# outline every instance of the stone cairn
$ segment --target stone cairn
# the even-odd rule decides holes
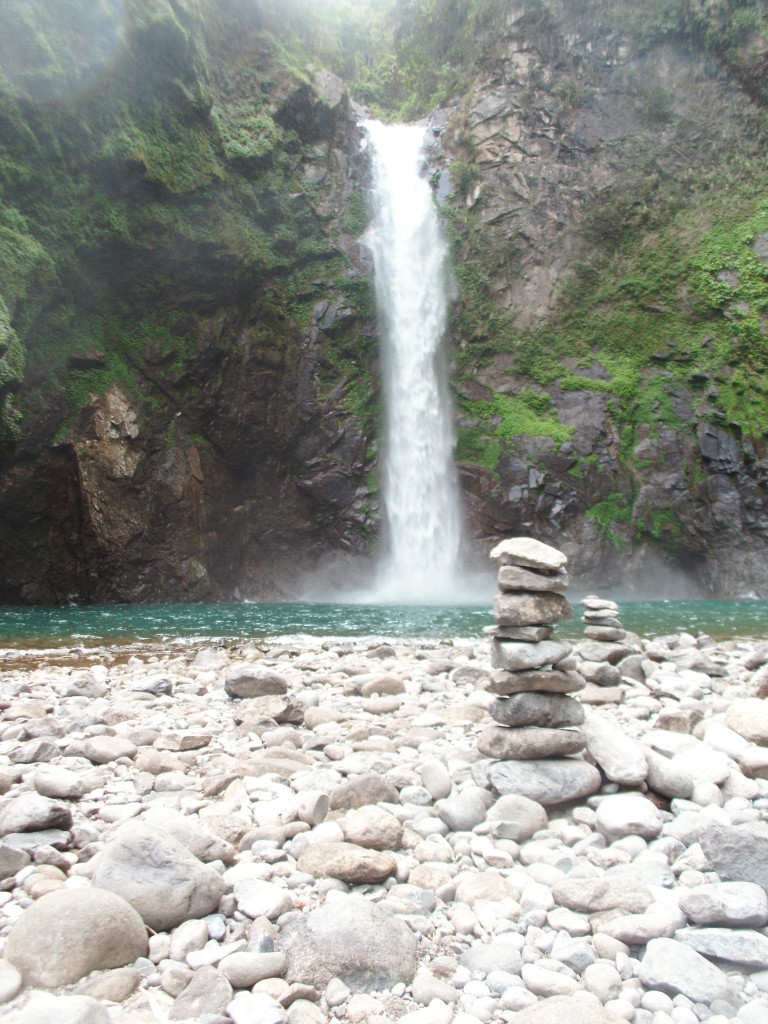
[[[582,599],[581,605],[583,609],[582,621],[585,625],[584,635],[589,640],[601,642],[619,642],[624,640],[627,633],[618,617],[619,608],[615,602],[592,595]]]
[[[586,744],[579,727],[584,720],[584,711],[579,701],[568,695],[584,688],[585,680],[576,670],[570,643],[552,638],[553,625],[572,616],[571,605],[562,593],[568,589],[567,556],[554,548],[529,538],[513,538],[500,542],[490,554],[499,565],[498,584],[500,592],[494,599],[495,626],[488,629],[491,636],[491,663],[494,670],[484,685],[498,698],[490,704],[489,711],[496,724],[485,729],[478,739],[480,753],[503,762],[526,761],[560,758],[583,751]],[[497,785],[499,765],[491,765],[488,780]]]

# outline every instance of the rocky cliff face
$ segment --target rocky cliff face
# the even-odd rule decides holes
[[[21,429],[7,411],[6,424],[17,434],[0,479],[0,601],[194,600],[283,593],[320,552],[362,550],[370,540],[373,505],[365,479],[375,464],[374,395],[375,338],[366,263],[354,238],[364,228],[359,132],[344,83],[332,73],[292,69],[252,5],[230,5],[231,16],[200,20],[182,5],[136,3],[122,44],[97,90],[77,91],[60,104],[42,103],[25,88],[3,95],[3,111],[9,139],[2,171],[19,238],[36,254],[46,273],[18,264],[17,277],[5,274],[3,294],[27,353],[26,372],[9,391],[24,413]],[[51,207],[72,203],[70,224]]]
[[[99,6],[99,63],[82,58],[82,25],[25,21],[24,4],[11,2],[4,17],[25,46],[0,44],[6,86],[0,95],[0,446],[0,601],[191,600],[290,595],[301,575],[329,554],[370,554],[379,530],[377,471],[378,369],[369,262],[358,241],[366,225],[366,162],[348,87],[288,43],[298,32],[275,19],[271,4],[136,0]],[[578,581],[640,582],[656,593],[683,578],[713,593],[768,593],[767,419],[768,210],[762,200],[765,143],[759,31],[741,39],[742,53],[715,54],[679,25],[644,33],[621,25],[600,0],[488,4],[475,39],[474,71],[434,115],[431,164],[452,245],[459,292],[450,332],[460,461],[469,535],[483,555],[496,535],[530,532],[569,551]],[[42,55],[35,66],[17,64],[36,39]],[[64,17],[80,5],[63,2],[54,9]]]
[[[479,538],[531,532],[568,550],[577,579],[587,586],[607,581],[632,592],[768,593],[768,475],[765,383],[768,208],[754,199],[752,169],[765,135],[761,108],[708,55],[674,33],[635,38],[618,21],[599,22],[595,4],[511,4],[489,61],[448,119],[442,146],[455,158],[450,169],[457,197],[447,202],[462,293],[454,324],[459,440],[472,528]]]

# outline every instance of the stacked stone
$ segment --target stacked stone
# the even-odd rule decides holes
[[[619,608],[615,602],[590,595],[582,600],[581,604],[583,609],[582,621],[585,625],[585,637],[590,640],[602,642],[616,642],[623,641],[626,636],[626,631],[618,617]]]
[[[637,676],[638,667],[629,665],[631,660],[640,660],[618,616],[618,605],[614,602],[591,594],[582,600],[585,639],[575,647],[575,653],[579,660],[579,671],[587,681],[587,687],[581,696],[582,703],[593,705],[620,702],[623,698],[623,692],[619,685],[626,674],[641,681],[643,676]]]
[[[571,644],[552,638],[553,625],[570,617],[573,609],[563,594],[568,589],[567,557],[555,548],[529,538],[511,538],[493,548],[491,558],[500,564],[498,578],[499,593],[494,600],[495,627],[491,627],[491,664],[495,670],[484,685],[497,696],[488,709],[496,724],[484,730],[478,741],[479,752],[501,761],[525,761],[554,758],[577,753],[584,749],[585,743],[579,727],[584,720],[584,712],[580,703],[569,695],[583,688],[585,681],[575,668]]]

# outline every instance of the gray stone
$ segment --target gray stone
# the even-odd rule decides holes
[[[207,862],[219,860],[230,865],[234,860],[237,851],[235,847],[210,831],[195,817],[183,814],[170,808],[151,809],[141,816],[140,821],[152,829],[168,836],[175,840],[200,861]]]
[[[436,808],[440,817],[452,831],[470,831],[477,825],[485,820],[487,808],[480,789],[464,790],[438,802]]]
[[[516,694],[524,692],[544,692],[558,694],[578,691],[583,688],[585,682],[583,677],[574,671],[540,670],[512,672],[496,670],[484,680],[482,686],[492,693],[502,695]]]
[[[138,822],[128,822],[119,829],[114,839],[94,859],[92,879],[94,885],[117,893],[133,905],[148,926],[156,931],[170,930],[190,918],[202,917],[216,911],[226,887],[217,871],[201,862],[174,839]]]
[[[110,1024],[111,1018],[106,1009],[94,999],[83,995],[56,995],[34,992],[28,1002],[20,1012],[21,1016],[16,1019],[16,1024]]]
[[[580,798],[597,792],[602,783],[600,772],[592,765],[580,760],[563,758],[522,762],[516,761],[502,761],[491,764],[487,770],[487,779],[500,794],[515,794],[528,797],[546,807]]]
[[[768,893],[768,835],[755,832],[744,826],[738,827],[713,824],[700,837],[701,846],[707,859],[722,880],[731,881],[743,881],[757,883]]]
[[[514,1017],[515,1024],[584,1024],[621,1024],[623,1018],[615,1015],[605,1008],[577,997],[565,996],[553,996],[539,1000],[533,1005],[517,1012]]]
[[[173,682],[171,678],[162,674],[152,674],[152,675],[141,677],[130,684],[127,689],[131,692],[142,693],[148,693],[156,696],[169,695],[173,694]]]
[[[49,988],[74,982],[92,971],[124,966],[147,953],[147,933],[139,914],[120,895],[93,888],[75,888],[52,892],[35,901],[13,925],[6,945],[5,956],[22,974],[25,984]]]
[[[286,965],[286,958],[284,952],[253,952],[244,951],[231,954],[220,961],[218,967],[219,971],[230,983],[234,989],[250,988],[261,980],[268,978],[281,977]]]
[[[493,971],[504,971],[511,974],[520,975],[522,968],[522,959],[520,951],[511,943],[500,941],[492,941],[491,943],[475,942],[461,954],[460,961],[461,965],[471,971],[481,971],[487,974]]]
[[[541,804],[524,796],[516,794],[509,794],[499,798],[487,811],[486,820],[497,826],[492,830],[498,838],[510,839],[517,842],[522,842],[534,835],[537,831],[547,828],[548,822],[547,813]]]
[[[627,914],[643,913],[653,902],[653,895],[646,885],[627,877],[617,876],[605,876],[596,878],[584,878],[562,879],[552,887],[553,896],[557,904],[579,913],[592,913],[614,910]]]
[[[580,752],[584,747],[584,740],[579,730],[565,729],[551,729],[533,726],[522,728],[509,728],[501,726],[492,726],[485,729],[478,738],[478,750],[486,756],[503,760],[522,760],[535,761],[542,758],[559,757]]]
[[[529,570],[521,566],[500,565],[497,582],[500,591],[532,591],[537,592],[546,591],[559,592],[567,590],[569,585],[568,574],[564,569],[554,573],[543,573]]]
[[[377,806],[368,805],[348,812],[347,816],[340,822],[346,841],[367,848],[377,850],[396,850],[401,847],[403,836],[403,826],[393,814]]]
[[[31,859],[29,854],[22,850],[0,843],[0,879],[8,878],[29,864]]]
[[[344,810],[361,807],[367,804],[388,803],[395,804],[399,803],[399,794],[394,785],[380,774],[369,773],[347,781],[334,790],[330,796],[330,810]]]
[[[633,740],[607,716],[594,713],[588,716],[582,730],[586,743],[587,750],[609,779],[622,785],[633,787],[640,785],[647,776],[648,766],[643,752],[639,745]]]
[[[688,928],[678,930],[674,938],[707,957],[728,961],[752,968],[763,969],[768,968],[768,936],[752,930],[711,927],[713,928]]]
[[[16,996],[23,986],[23,981],[21,973],[6,959],[2,958],[0,961],[0,1006],[8,1002]]]
[[[572,608],[566,598],[560,594],[547,592],[533,593],[522,592],[518,593],[507,592],[498,594],[494,597],[494,619],[498,625],[515,627],[535,625],[548,625],[564,621],[572,616]]]
[[[237,909],[248,918],[255,919],[264,917],[273,920],[293,909],[293,903],[288,890],[271,882],[254,878],[245,878],[235,883],[233,892],[237,905]]]
[[[84,774],[79,774],[63,767],[57,766],[48,766],[36,772],[33,781],[34,788],[40,795],[53,799],[79,799],[90,790],[103,784],[103,774],[94,769]]]
[[[764,746],[768,745],[768,701],[758,698],[749,698],[731,702],[726,711],[725,718],[725,724],[731,729],[746,739],[759,745]]]
[[[670,938],[657,938],[649,942],[639,968],[639,976],[642,983],[647,989],[659,989],[670,994],[683,994],[696,1003],[710,1004],[714,999],[733,999],[733,992],[726,974],[689,946]]]
[[[286,954],[287,962],[285,976],[289,983],[300,982],[322,988],[334,977],[340,978],[353,992],[385,989],[402,982],[409,985],[414,976],[417,964],[417,945],[415,937],[406,924],[360,896],[353,895],[332,902],[284,925],[277,940],[279,948]]]
[[[535,539],[523,537],[505,539],[497,544],[490,553],[490,558],[502,565],[515,565],[542,570],[546,572],[555,573],[565,568],[568,560],[564,553]]]
[[[231,1021],[235,1024],[286,1024],[289,1019],[289,1015],[281,1004],[266,992],[257,991],[253,993],[240,991],[227,1006],[227,1021]]]
[[[59,747],[53,741],[43,738],[35,738],[24,743],[12,750],[8,756],[11,763],[20,764],[27,764],[49,762],[60,754]]]
[[[23,793],[5,800],[0,805],[0,837],[15,833],[40,832],[51,829],[70,829],[72,822],[72,812],[68,805],[47,798],[35,793]]]
[[[393,854],[365,848],[346,842],[321,842],[310,845],[300,856],[297,864],[298,870],[317,877],[334,877],[353,885],[358,884],[379,882],[396,873],[397,862]]]
[[[577,646],[576,652],[584,661],[597,663],[606,662],[614,666],[624,658],[628,653],[632,653],[631,648],[622,643],[595,641],[585,641]]]
[[[618,668],[606,662],[602,662],[587,660],[580,662],[579,671],[587,682],[598,686],[607,688],[617,686],[621,679],[621,674]]]
[[[504,726],[514,727],[529,726],[544,726],[550,728],[556,728],[581,725],[585,717],[584,710],[579,702],[570,697],[561,694],[524,692],[493,701],[488,710],[495,721]]]
[[[707,884],[691,888],[681,888],[678,901],[681,908],[693,925],[712,926],[723,925],[736,928],[763,928],[768,922],[768,896],[760,886],[754,883],[737,881]]]
[[[648,772],[646,779],[647,785],[655,792],[665,797],[688,799],[693,791],[693,779],[689,771],[669,758],[648,748],[643,748],[643,754],[647,764]]]
[[[638,835],[645,839],[654,839],[663,827],[663,820],[657,807],[652,801],[638,794],[630,793],[620,793],[609,796],[602,800],[597,808],[596,817],[597,828],[610,841],[632,835]]]
[[[571,645],[564,641],[557,641],[549,640],[536,643],[529,643],[513,641],[491,640],[491,666],[509,672],[514,672],[540,668],[546,665],[554,665],[571,653]]]
[[[134,759],[138,751],[137,746],[125,737],[117,736],[99,735],[88,739],[83,745],[83,754],[94,764],[103,765],[124,757],[130,759]]]
[[[485,635],[499,639],[521,640],[528,642],[538,642],[548,639],[553,633],[553,626],[507,626],[496,625],[489,627],[484,627],[483,631]]]
[[[264,667],[248,666],[242,666],[232,670],[228,675],[225,682],[225,691],[230,698],[253,698],[271,695],[281,695],[287,693],[288,685],[285,679],[279,674]]]
[[[432,760],[421,764],[420,771],[423,785],[429,793],[433,800],[444,799],[451,793],[452,785],[450,774],[445,765],[440,761]]]
[[[233,989],[225,977],[214,966],[206,965],[196,970],[189,984],[176,1000],[168,1012],[169,1020],[189,1020],[198,1021],[206,1014],[217,1014],[224,1015],[233,996]]]

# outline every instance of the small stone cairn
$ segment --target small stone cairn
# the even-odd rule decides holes
[[[584,750],[585,742],[579,727],[584,720],[584,711],[579,701],[568,695],[584,688],[585,680],[576,670],[570,643],[552,638],[553,625],[572,616],[571,605],[562,593],[568,589],[567,557],[557,549],[530,538],[513,538],[502,541],[491,551],[491,558],[499,564],[498,584],[500,592],[494,599],[495,626],[490,628],[492,673],[485,686],[498,697],[490,704],[489,711],[496,724],[485,729],[479,737],[478,746],[482,754],[506,762],[557,758]]]
[[[618,617],[619,608],[615,602],[592,595],[582,599],[581,605],[583,609],[582,621],[585,625],[584,635],[589,640],[601,642],[619,642],[624,640],[627,634]]]

